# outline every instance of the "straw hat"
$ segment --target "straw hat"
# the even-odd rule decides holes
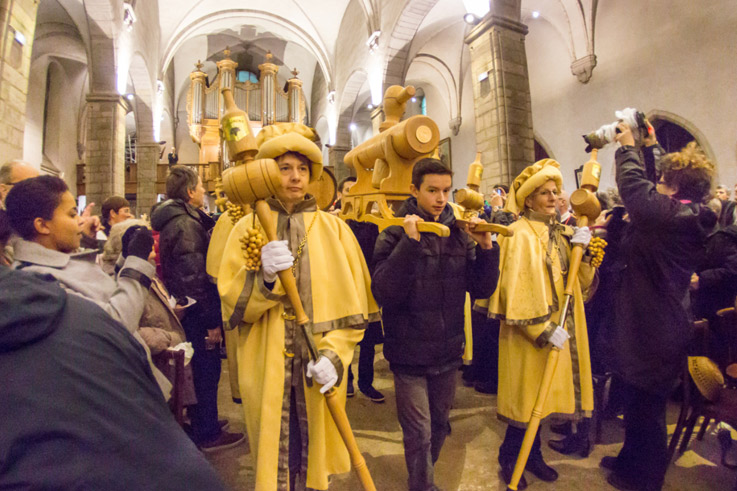
[[[300,153],[312,162],[310,182],[317,180],[322,172],[322,153],[318,145],[314,142],[317,137],[312,129],[301,123],[277,123],[263,128],[257,135],[258,152],[255,158],[260,159],[270,158],[274,159],[290,151]]]
[[[709,401],[714,402],[719,398],[720,392],[724,384],[724,378],[716,363],[704,356],[688,357],[688,366],[689,372],[695,384],[703,396]]]
[[[556,161],[552,159],[543,159],[526,168],[514,179],[508,195],[506,204],[505,211],[519,215],[524,209],[524,203],[526,198],[538,188],[550,180],[554,180],[558,189],[562,189],[562,175],[560,171],[560,164]]]

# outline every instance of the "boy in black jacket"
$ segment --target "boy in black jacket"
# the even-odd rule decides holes
[[[398,415],[403,432],[410,491],[436,489],[433,482],[433,465],[438,457],[449,428],[448,418],[455,391],[457,369],[461,366],[465,341],[464,330],[464,308],[467,291],[479,298],[490,296],[494,291],[498,275],[499,248],[488,233],[478,233],[467,227],[464,232],[455,225],[455,217],[448,198],[452,185],[452,172],[436,159],[427,158],[415,163],[410,188],[413,196],[407,199],[397,214],[404,217],[404,225],[388,227],[378,238],[374,253],[375,270],[372,279],[372,291],[377,301],[383,308],[385,339],[384,353],[394,374]],[[420,235],[416,224],[423,221],[435,221],[450,227],[450,236],[445,238],[429,233]]]

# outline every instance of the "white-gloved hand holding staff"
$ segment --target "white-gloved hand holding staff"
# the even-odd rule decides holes
[[[334,386],[338,379],[337,371],[331,360],[324,356],[320,356],[317,361],[310,360],[307,365],[306,376],[312,378],[314,377],[315,382],[322,385],[320,392],[324,393]]]
[[[566,330],[562,327],[558,326],[553,332],[548,341],[556,347],[562,350],[564,346],[566,341],[571,337]]]
[[[592,237],[592,234],[589,227],[573,227],[574,233],[571,239],[571,243],[577,245],[581,244],[584,248],[587,247]]]
[[[289,248],[286,240],[280,241],[273,241],[264,245],[261,250],[261,260],[262,264],[264,281],[268,283],[273,283],[276,279],[278,272],[288,269],[294,264],[294,258]]]

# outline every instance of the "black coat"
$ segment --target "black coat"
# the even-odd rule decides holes
[[[148,490],[187,489],[217,490],[225,489],[215,471],[175,421],[152,375],[143,347],[126,329],[95,304],[77,295],[67,293],[53,278],[0,268],[0,412],[0,489],[51,489]]]
[[[692,293],[693,305],[693,311],[696,318],[708,318],[713,323],[716,317],[716,311],[728,307],[734,307],[737,294],[737,225],[731,225],[714,233],[707,239],[703,261],[696,270],[699,277],[699,288]]]
[[[198,302],[187,313],[188,318],[203,329],[213,329],[221,325],[220,302],[217,288],[210,279],[206,271],[206,259],[211,231],[215,223],[207,214],[180,200],[169,199],[155,210],[151,218],[153,228],[160,233],[159,242],[159,252],[165,286],[173,296],[180,300],[188,296]],[[195,323],[190,316],[198,317]]]
[[[621,242],[622,268],[615,277],[615,321],[611,341],[614,357],[614,368],[626,382],[647,391],[663,395],[669,393],[685,362],[686,349],[691,337],[690,321],[688,313],[688,290],[691,276],[701,257],[704,240],[716,221],[716,215],[704,206],[657,193],[653,183],[647,179],[637,153],[630,147],[623,147],[616,152],[616,177],[619,191],[630,218],[630,223]]]
[[[450,227],[451,235],[445,239],[430,233],[423,233],[419,242],[409,238],[402,227],[392,226],[383,231],[378,238],[373,257],[375,267],[372,279],[372,291],[382,310],[385,335],[384,353],[393,371],[414,374],[438,373],[460,366],[465,343],[464,326],[464,307],[467,290],[476,298],[489,297],[494,291],[498,277],[499,246],[495,243],[493,250],[483,250],[456,226],[452,209],[448,204],[437,221]],[[419,209],[415,198],[408,198],[397,215],[415,214],[430,222],[431,217]]]

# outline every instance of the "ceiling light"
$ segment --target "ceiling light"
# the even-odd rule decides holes
[[[539,18],[540,14],[540,12],[538,11],[533,11],[532,13],[532,17],[536,19]]]
[[[349,130],[353,132],[354,131],[356,131],[357,127],[355,123],[350,123],[349,126]]]
[[[411,100],[411,102],[415,103],[416,101],[417,103],[417,99],[416,97],[412,97]]]
[[[333,103],[335,102],[335,96],[336,94],[334,90],[332,91],[330,91],[327,96],[327,101],[332,104]]]
[[[372,33],[368,39],[367,38],[366,44],[369,48],[369,51],[373,53],[378,47],[379,43],[379,39],[381,32],[382,31],[377,30]]]
[[[466,23],[470,25],[474,25],[478,23],[481,19],[477,16],[472,13],[469,12],[464,15],[463,18]]]
[[[129,99],[127,100],[132,101],[134,98],[135,97],[134,94],[130,93],[125,95],[126,99]]]
[[[369,110],[373,110],[374,109],[374,105],[370,103],[367,105],[367,109]]]

